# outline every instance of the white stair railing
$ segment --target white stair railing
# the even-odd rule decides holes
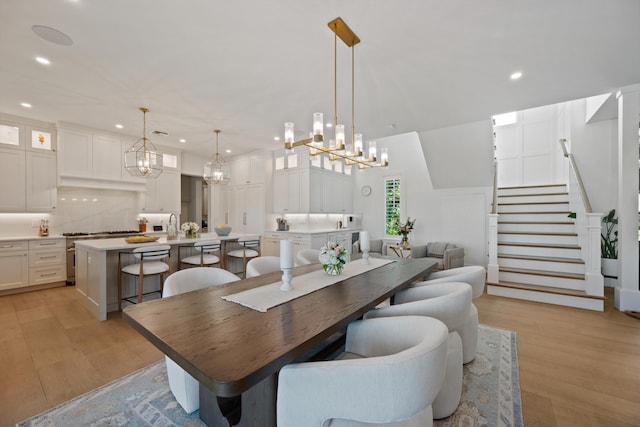
[[[585,262],[585,292],[590,295],[599,296],[604,296],[604,279],[601,273],[600,248],[601,219],[603,215],[599,213],[593,213],[591,205],[574,158],[572,154],[568,152],[565,139],[559,139],[564,157],[568,159],[570,166],[567,188],[569,195],[570,210],[575,213],[575,222],[578,241],[581,248],[582,258]]]
[[[499,267],[497,254],[498,238],[498,223],[497,202],[497,167],[498,169],[497,161],[494,160],[493,183],[493,194],[492,209],[488,217],[489,256],[487,268],[487,280],[490,282],[499,283]]]

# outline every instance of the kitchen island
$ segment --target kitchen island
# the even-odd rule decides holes
[[[226,245],[244,236],[256,236],[256,234],[232,233],[228,236],[218,236],[214,233],[204,233],[195,238],[186,238],[182,236],[172,240],[167,240],[166,236],[160,237],[156,242],[146,243],[127,243],[124,238],[114,238],[76,241],[76,289],[81,295],[87,309],[100,320],[107,320],[107,313],[118,310],[118,257],[120,252],[129,252],[136,248],[156,244],[171,245],[171,273],[178,270],[178,246],[192,246],[195,242],[213,239],[220,239],[223,244],[223,254]],[[123,277],[123,287],[126,295],[136,293],[136,279]],[[145,291],[149,285],[159,289],[159,282],[149,279],[145,284]]]

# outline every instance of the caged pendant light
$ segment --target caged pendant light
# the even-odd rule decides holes
[[[124,156],[125,168],[130,175],[148,178],[156,178],[162,173],[163,159],[162,153],[158,151],[154,145],[146,136],[146,114],[149,110],[143,106],[138,109],[143,112],[143,137],[138,140],[132,147],[125,151]]]
[[[230,179],[228,168],[223,163],[219,154],[219,145],[218,136],[221,131],[222,130],[216,129],[213,131],[216,135],[216,150],[215,154],[204,166],[203,179],[209,184],[227,184]]]

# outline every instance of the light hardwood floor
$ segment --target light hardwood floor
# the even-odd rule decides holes
[[[524,426],[640,426],[640,321],[617,311],[612,306],[612,296],[609,288],[609,296],[604,313],[515,300],[485,295],[474,301],[479,310],[481,324],[517,331]],[[73,286],[0,297],[0,426],[13,426],[17,422],[149,364],[162,358],[162,354],[117,316],[112,316],[105,322],[96,321],[81,306]]]

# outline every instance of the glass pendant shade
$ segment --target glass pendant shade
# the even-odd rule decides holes
[[[143,137],[138,140],[134,145],[125,151],[124,158],[125,168],[130,175],[135,176],[151,178],[156,178],[162,173],[163,159],[162,153],[158,151],[151,141],[146,136],[146,118],[147,108],[141,107],[140,109],[143,113]]]

